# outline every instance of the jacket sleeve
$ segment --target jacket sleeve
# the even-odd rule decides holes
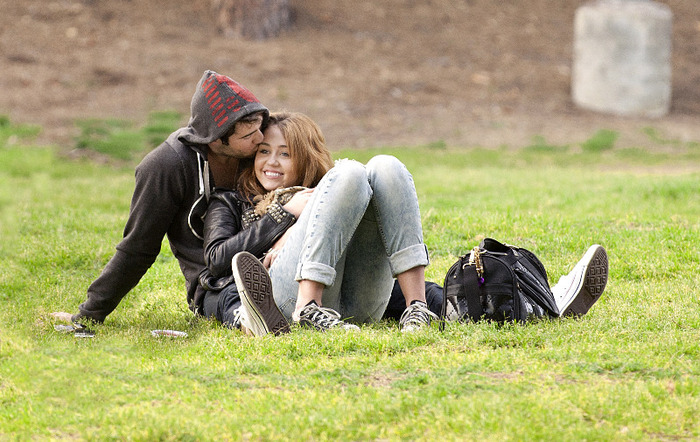
[[[122,241],[117,246],[117,250],[100,275],[88,288],[86,301],[79,306],[79,312],[74,319],[85,317],[101,322],[113,311],[122,299],[140,280],[153,263],[160,252],[162,241],[177,213],[184,197],[186,186],[183,170],[182,159],[168,146],[162,146],[146,156],[136,170],[135,177],[135,188]]]
[[[245,230],[241,230],[241,208],[232,195],[232,191],[213,195],[208,208],[204,223],[204,259],[209,271],[213,276],[218,278],[232,274],[231,262],[236,253],[246,251],[260,258],[284,233],[297,220],[294,216],[280,207],[264,216]]]

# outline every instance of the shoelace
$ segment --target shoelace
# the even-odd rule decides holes
[[[418,325],[423,324],[429,324],[434,319],[440,319],[422,303],[417,303],[409,306],[403,313],[400,319],[400,323],[403,327],[408,324],[414,324]]]
[[[302,312],[301,318],[307,321],[318,325],[324,328],[331,328],[339,324],[345,323],[340,318],[340,314],[332,309],[313,305],[306,308],[312,312]]]
[[[242,306],[234,310],[234,312],[233,327],[240,330],[241,329],[243,314],[243,310],[242,312],[243,307]]]

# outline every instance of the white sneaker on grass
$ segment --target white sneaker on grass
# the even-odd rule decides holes
[[[599,298],[603,292],[607,283],[608,275],[608,257],[604,248],[599,245],[593,245],[587,251],[583,257],[575,266],[569,274],[561,277],[559,282],[551,289],[561,316],[583,316]]]
[[[255,336],[251,329],[250,323],[247,317],[247,310],[245,306],[241,305],[241,306],[234,310],[234,318],[231,327],[238,330],[247,335]]]

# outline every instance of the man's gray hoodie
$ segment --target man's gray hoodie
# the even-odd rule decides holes
[[[205,293],[198,283],[198,276],[205,268],[202,237],[203,217],[206,211],[208,197],[215,184],[209,172],[207,160],[207,144],[224,136],[241,117],[262,111],[267,119],[268,111],[251,92],[229,78],[211,71],[206,71],[197,86],[191,104],[191,117],[187,126],[171,134],[167,140],[147,155],[136,168],[134,193],[122,241],[116,246],[116,252],[97,279],[88,288],[86,301],[80,305],[75,320],[85,317],[101,322],[114,310],[121,300],[140,280],[153,263],[160,252],[163,237],[167,235],[172,252],[177,259],[186,281],[187,301],[191,310],[197,312]]]

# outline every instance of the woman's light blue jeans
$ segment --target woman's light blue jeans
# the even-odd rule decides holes
[[[325,285],[322,304],[339,312],[342,317],[358,323],[380,320],[390,297],[395,276],[416,267],[429,265],[428,251],[424,243],[418,201],[412,177],[404,165],[393,156],[381,155],[373,158],[365,165],[353,160],[340,160],[323,178],[294,226],[290,229],[288,239],[270,269],[274,298],[284,315],[290,320],[295,307],[299,280],[312,280]]]

